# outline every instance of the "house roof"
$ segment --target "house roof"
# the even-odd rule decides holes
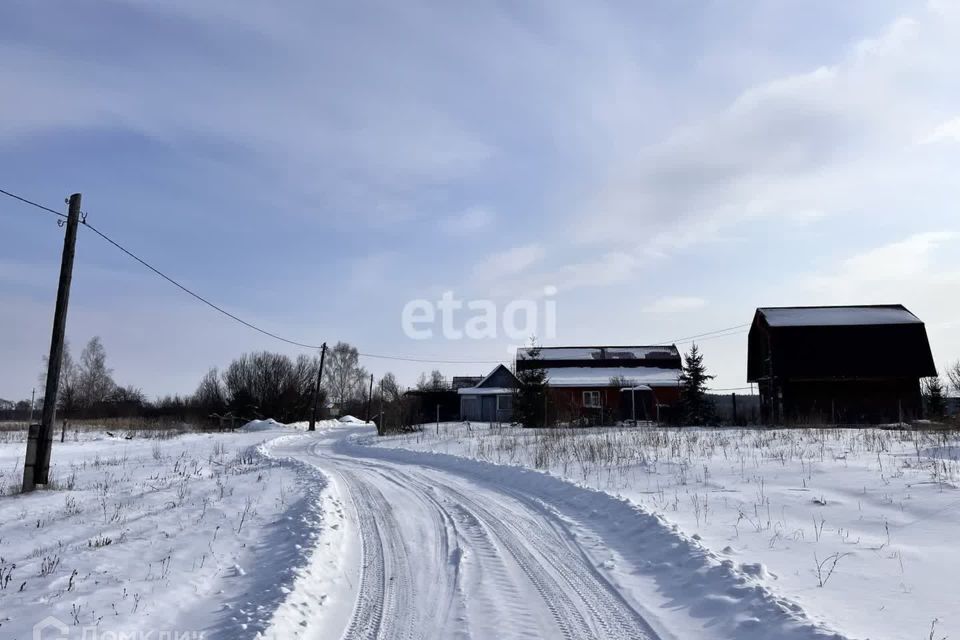
[[[455,390],[462,388],[472,387],[477,385],[483,380],[483,376],[453,376],[451,380],[451,388]]]
[[[544,360],[597,360],[620,359],[643,359],[652,357],[657,358],[680,356],[676,345],[662,345],[660,346],[588,346],[566,347],[540,347],[540,358]],[[531,348],[525,347],[517,349],[517,360],[523,360],[528,359]]]
[[[478,383],[477,383],[475,388],[485,387],[490,384],[491,379],[502,372],[505,372],[515,383],[520,384],[513,372],[503,364],[498,364],[494,369]]]
[[[633,367],[561,367],[546,369],[547,383],[550,387],[610,387],[612,378],[625,378],[630,386],[646,385],[651,386],[677,386],[679,370],[654,367],[637,368]]]
[[[922,323],[919,319],[902,305],[847,306],[791,307],[773,307],[759,308],[757,311],[771,327],[841,326],[860,326]]]
[[[517,389],[502,387],[468,387],[456,390],[459,395],[502,395],[513,394]]]

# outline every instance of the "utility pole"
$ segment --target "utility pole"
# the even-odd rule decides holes
[[[23,492],[33,491],[39,485],[48,484],[50,462],[60,374],[62,363],[68,304],[74,260],[77,231],[80,219],[81,194],[77,193],[70,196],[64,243],[49,358],[45,393],[40,425],[30,425],[29,428],[22,487]]]
[[[32,389],[31,397],[30,414],[29,418],[28,427],[33,424],[35,404],[35,388]]]
[[[316,431],[316,424],[319,400],[319,394],[321,385],[325,356],[327,346],[325,342],[321,345],[321,357],[316,384],[313,395],[313,407],[311,419],[309,425],[309,431]]]
[[[371,418],[371,414],[372,392],[374,376],[371,372],[370,377],[368,396],[368,400],[366,410],[366,421],[369,422]]]

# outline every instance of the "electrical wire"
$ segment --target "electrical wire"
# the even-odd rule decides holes
[[[220,313],[262,334],[288,344],[310,349],[320,349],[321,345],[313,345],[288,339],[261,328],[229,312],[188,288],[139,257],[115,241],[88,222],[82,223],[94,233],[119,250],[157,275],[199,301]]]
[[[197,300],[221,314],[257,332],[287,344],[313,350],[321,349],[321,345],[315,345],[289,339],[262,328],[237,316],[190,289],[137,255],[95,227],[84,217],[80,223],[105,241],[161,278]],[[439,359],[390,355],[363,352],[357,355],[367,358],[430,364],[500,364],[508,360],[479,360]],[[674,344],[701,338],[705,340],[744,333],[736,330],[745,328],[750,324],[744,324],[664,342],[663,344]],[[0,193],[34,207],[62,218],[68,218],[67,215],[0,188]]]
[[[28,199],[5,190],[0,189],[0,194],[2,194],[15,199],[49,213],[51,213],[65,219],[69,217],[67,215]]]
[[[449,364],[502,364],[511,360],[509,358],[502,360],[456,360],[430,359],[399,356],[386,355],[366,353],[358,353],[360,357],[420,363]]]
[[[750,326],[750,323],[747,323],[699,334],[671,340],[665,341],[661,344],[669,344],[684,343],[695,339],[735,330],[742,329]],[[728,335],[736,335],[732,333]]]

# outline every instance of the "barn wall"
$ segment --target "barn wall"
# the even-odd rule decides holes
[[[919,380],[915,378],[885,378],[883,379],[786,381],[783,385],[783,407],[785,417],[789,420],[844,424],[857,424],[894,423],[901,419],[908,420],[922,417],[922,400]]]

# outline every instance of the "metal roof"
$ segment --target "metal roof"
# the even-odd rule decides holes
[[[763,316],[769,326],[775,327],[840,326],[860,326],[922,323],[915,315],[901,305],[878,305],[874,306],[832,306],[810,307],[775,307],[759,308],[758,312]]]

